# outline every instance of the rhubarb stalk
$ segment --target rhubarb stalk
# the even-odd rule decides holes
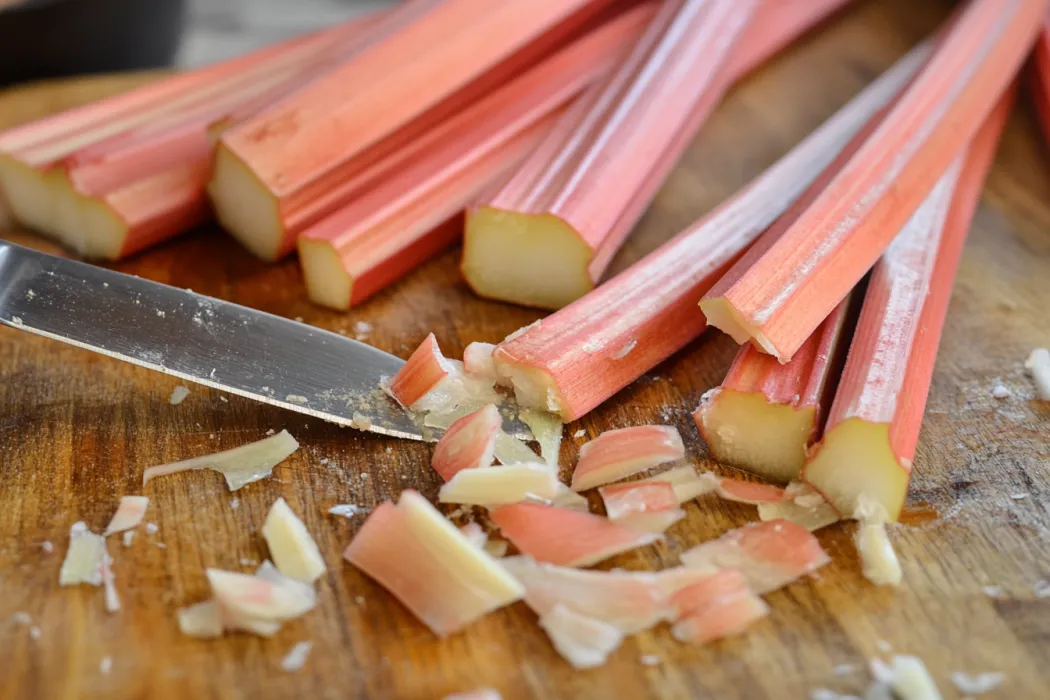
[[[222,225],[258,255],[271,258],[279,249],[289,225],[308,217],[314,221],[346,201],[327,196],[375,157],[367,151],[389,137],[399,146],[410,142],[534,62],[575,33],[612,0],[538,0],[527,3],[494,3],[489,0],[447,0],[435,3],[413,21],[257,117],[224,132],[217,149],[215,174],[209,191]]]
[[[709,323],[732,335],[740,343],[748,342],[786,363],[876,261],[926,197],[938,179],[972,139],[1016,73],[1033,42],[1047,10],[1048,0],[971,0],[958,13],[940,39],[932,57],[871,136],[809,207],[757,259],[733,269],[700,303]]]
[[[614,75],[585,94],[580,104],[566,114],[544,142],[496,194],[468,212],[462,266],[466,280],[478,295],[544,308],[559,309],[593,289],[612,258],[729,84],[844,2],[770,3],[771,7],[755,10],[757,3],[750,0],[673,0],[666,2],[644,36]]]
[[[493,354],[498,369],[513,385],[519,404],[559,413],[564,421],[576,420],[702,333],[707,321],[695,306],[703,295],[766,228],[792,205],[872,116],[889,102],[925,59],[927,49],[917,48],[731,200],[616,277],[574,303],[504,341]]]
[[[1031,57],[1031,92],[1047,145],[1050,146],[1050,13],[1043,20]]]
[[[867,497],[881,505],[895,522],[903,505],[922,418],[954,278],[968,230],[1014,96],[1012,90],[1002,98],[977,135],[964,158],[951,167],[883,255],[873,271],[840,384],[825,427],[824,436],[808,460],[802,475],[843,514],[854,514],[860,498]]]
[[[807,448],[817,440],[835,390],[850,335],[847,325],[850,305],[848,297],[833,312],[787,364],[782,365],[774,358],[748,345],[741,348],[721,386],[705,393],[693,416],[715,459],[721,462],[745,469],[775,482],[786,483],[797,478],[805,460]]]

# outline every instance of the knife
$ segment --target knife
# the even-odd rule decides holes
[[[382,378],[394,376],[405,361],[360,342],[291,320],[196,293],[76,261],[56,257],[7,242],[0,242],[0,323],[193,382],[336,423],[394,437],[433,441],[440,432],[419,426],[406,411],[378,387]],[[528,429],[513,421],[507,431],[529,437]]]

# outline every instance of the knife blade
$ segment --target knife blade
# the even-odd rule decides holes
[[[193,382],[336,423],[385,435],[418,440],[435,439],[439,431],[426,430],[378,387],[382,377],[392,377],[404,363],[400,358],[343,336],[254,309],[81,262],[61,258],[0,241],[0,323]],[[529,434],[516,422],[507,429],[516,435]],[[369,422],[354,421],[355,413]]]

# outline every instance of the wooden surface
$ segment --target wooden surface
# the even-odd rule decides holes
[[[834,559],[819,575],[768,596],[773,614],[743,637],[697,649],[679,645],[664,628],[629,639],[602,670],[575,673],[555,654],[524,604],[499,611],[445,642],[437,640],[387,594],[339,558],[360,522],[325,515],[334,503],[376,504],[411,484],[433,498],[438,482],[427,466],[431,447],[364,435],[199,387],[178,407],[167,405],[175,380],[8,329],[0,330],[0,692],[3,698],[435,698],[481,686],[497,687],[505,698],[805,698],[817,686],[858,693],[868,680],[865,673],[834,674],[841,663],[861,667],[885,645],[924,657],[947,698],[961,697],[947,679],[950,671],[1001,671],[1007,680],[992,698],[1050,698],[1050,599],[1038,599],[1032,587],[1049,576],[1050,406],[1035,402],[1021,364],[1032,347],[1050,345],[1050,162],[1026,102],[1010,122],[961,266],[923,429],[907,518],[891,532],[903,562],[906,584],[899,590],[875,589],[860,576],[847,525],[834,526],[818,535]],[[617,264],[629,263],[706,211],[782,154],[938,22],[948,9],[937,1],[867,0],[736,90],[718,110],[623,252]],[[326,312],[309,306],[295,261],[267,267],[251,258],[217,230],[209,227],[117,266],[126,271],[349,333],[357,320],[373,323],[372,344],[404,356],[432,329],[452,356],[473,340],[494,341],[537,317],[537,313],[472,298],[459,279],[452,250],[349,315]],[[320,605],[269,641],[236,634],[213,642],[183,638],[176,629],[174,610],[208,596],[203,570],[210,565],[244,571],[267,555],[258,527],[276,497],[284,496],[316,537],[331,569],[319,583]],[[570,429],[601,430],[656,421],[678,425],[699,465],[710,466],[689,415],[702,392],[719,382],[735,350],[727,338],[705,336]],[[111,543],[123,612],[107,615],[100,589],[56,585],[71,522],[82,519],[97,531],[107,523],[120,495],[142,493],[152,498],[147,519],[160,527],[156,534],[139,533],[130,549]],[[269,478],[230,495],[218,473],[172,475],[140,487],[143,467],[254,441],[270,429],[288,428],[304,446]],[[678,552],[756,517],[747,506],[706,501],[688,505],[689,519],[673,528],[667,544],[619,557],[613,566],[652,568],[674,565]],[[0,120],[4,125],[114,91],[141,77],[45,85],[0,96]],[[301,639],[315,643],[300,673],[281,672],[280,659]],[[24,611],[41,630],[37,640],[12,615]],[[997,402],[989,393],[999,379],[1015,394]],[[569,437],[561,460],[573,464],[580,440]],[[21,241],[36,240],[12,229],[5,235]],[[104,656],[113,658],[108,675],[99,670]],[[639,661],[650,653],[661,660],[653,667]]]

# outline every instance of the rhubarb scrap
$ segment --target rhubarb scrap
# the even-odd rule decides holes
[[[687,465],[671,468],[633,483],[666,482],[672,486],[679,505],[711,492],[717,485],[699,474],[694,467]]]
[[[768,8],[753,1],[668,1],[616,73],[584,95],[505,185],[481,205],[468,211],[463,256],[463,273],[473,290],[483,296],[544,308],[560,308],[593,289],[613,257],[686,147],[730,84],[844,2],[768,3]],[[613,351],[630,351],[630,339]]]
[[[503,341],[493,355],[498,371],[511,382],[519,405],[558,413],[565,422],[576,420],[700,335],[707,323],[702,314],[697,313],[696,304],[752,242],[796,201],[864,125],[893,98],[928,56],[928,48],[921,46],[906,56],[810,136],[729,201],[608,282],[568,306]],[[635,339],[638,346],[618,360],[612,357]]]
[[[222,636],[224,629],[221,614],[217,603],[213,600],[199,602],[177,610],[177,619],[179,628],[183,635],[198,638],[217,638]]]
[[[864,576],[875,585],[899,585],[902,579],[902,571],[898,558],[888,537],[886,526],[889,517],[883,506],[872,499],[863,496],[858,499],[858,507],[853,516],[858,522],[857,530],[854,539],[861,562]]]
[[[316,604],[316,595],[312,587],[307,584],[279,574],[275,578],[272,573],[246,574],[210,568],[205,571],[214,596],[221,607],[242,618],[274,623],[296,618],[313,609]]]
[[[659,535],[641,532],[598,515],[531,502],[521,502],[500,507],[490,511],[490,518],[504,536],[522,552],[539,561],[570,567],[586,567],[627,551],[651,544],[661,539]]]
[[[775,482],[786,483],[798,477],[804,463],[808,447],[817,440],[834,393],[850,335],[847,325],[850,306],[848,297],[831,314],[788,363],[784,364],[748,345],[741,348],[721,386],[705,393],[693,416],[715,459],[720,462],[745,469]]]
[[[300,670],[304,667],[308,656],[313,647],[313,643],[308,641],[303,641],[295,644],[281,660],[281,667],[284,672],[292,672]]]
[[[624,637],[623,633],[614,626],[600,620],[583,615],[561,604],[556,604],[549,610],[540,615],[539,624],[545,631],[556,650],[576,669],[594,668],[603,665],[611,653],[620,646]]]
[[[527,446],[523,442],[501,430],[496,436],[494,451],[495,458],[503,465],[509,465],[527,463],[534,463],[538,461],[538,456]]]
[[[281,573],[293,579],[311,584],[326,572],[325,563],[316,543],[303,522],[296,516],[283,498],[278,498],[272,505],[262,528],[262,534],[265,539],[274,563]]]
[[[1025,366],[1030,373],[1035,384],[1037,398],[1046,401],[1050,401],[1050,350],[1043,348],[1037,348],[1032,351],[1026,361]]]
[[[663,532],[672,525],[685,517],[685,512],[679,508],[679,503],[672,483],[654,481],[619,484],[601,487],[599,491],[605,506],[607,515],[611,520],[617,521],[636,530],[647,532]]]
[[[1012,90],[1005,95],[980,130],[965,156],[949,169],[874,268],[839,387],[829,413],[822,440],[810,454],[802,477],[825,496],[841,514],[855,513],[859,497],[866,495],[882,505],[892,522],[898,519],[904,499],[955,273],[986,176],[1014,97]]]
[[[708,322],[733,336],[740,343],[747,342],[787,363],[812,333],[868,271],[934,187],[940,177],[964,150],[1009,86],[1033,42],[1048,8],[1047,0],[969,0],[942,35],[932,56],[869,138],[799,217],[754,259],[731,271],[700,303]]]
[[[806,528],[784,520],[753,523],[729,532],[718,539],[694,547],[681,555],[682,564],[692,567],[716,567],[722,569],[737,569],[745,576],[751,589],[759,594],[775,590],[784,586],[828,563],[830,559],[813,536]]]
[[[685,452],[681,437],[677,429],[671,426],[646,425],[607,431],[582,446],[578,463],[573,473],[571,487],[577,492],[614,482],[647,469],[684,458]]]
[[[456,420],[441,437],[436,445],[431,464],[435,471],[446,481],[454,479],[461,470],[489,467],[493,462],[497,437],[501,434],[502,419],[495,405],[489,404],[482,409]]]
[[[483,550],[476,547],[417,492],[409,490],[402,493],[398,505],[383,503],[373,511],[344,553],[346,559],[389,591],[438,636],[446,636],[459,630],[493,610],[516,601],[524,595],[524,588]]]
[[[143,474],[143,485],[158,477],[190,470],[211,469],[223,474],[231,491],[235,491],[250,483],[268,477],[274,468],[298,449],[299,444],[285,429],[280,433],[233,449],[169,464],[147,468]]]
[[[443,503],[495,506],[519,502],[530,498],[553,499],[558,493],[558,482],[556,473],[547,464],[515,464],[507,466],[487,467],[462,470],[455,474],[439,491],[439,501]]]
[[[103,533],[104,537],[113,534],[133,529],[143,520],[150,499],[142,496],[123,496],[120,500],[117,510]]]
[[[70,527],[70,543],[59,573],[59,586],[68,586],[83,583],[100,587],[103,583],[102,569],[104,560],[107,556],[105,548],[105,539],[89,530],[84,522],[78,521]]]
[[[540,447],[541,455],[548,465],[556,468],[558,464],[563,433],[563,424],[559,418],[553,414],[543,411],[524,409],[519,414],[520,420],[529,427]]]
[[[502,560],[502,565],[524,585],[526,602],[541,615],[558,604],[586,616],[612,625],[626,634],[633,634],[652,627],[664,621],[671,621],[679,617],[679,610],[672,601],[679,592],[708,579],[712,572],[679,567],[658,572],[640,572],[620,570],[606,571],[583,570],[539,562],[527,556],[513,556]]]
[[[433,334],[432,332],[412,354],[396,375],[383,385],[384,389],[405,408],[411,411],[445,414],[461,409],[477,410],[489,403],[498,403],[502,400],[493,389],[492,382],[467,376],[461,362],[444,357]]]
[[[760,520],[765,521],[784,519],[804,527],[812,532],[837,522],[841,519],[839,513],[828,503],[824,497],[807,484],[795,481],[789,484],[785,489],[785,497],[778,501],[758,504],[758,512]]]
[[[742,634],[753,623],[769,614],[769,607],[756,595],[748,591],[740,595],[719,601],[674,623],[671,634],[679,641],[697,645],[701,645],[730,636]]]

